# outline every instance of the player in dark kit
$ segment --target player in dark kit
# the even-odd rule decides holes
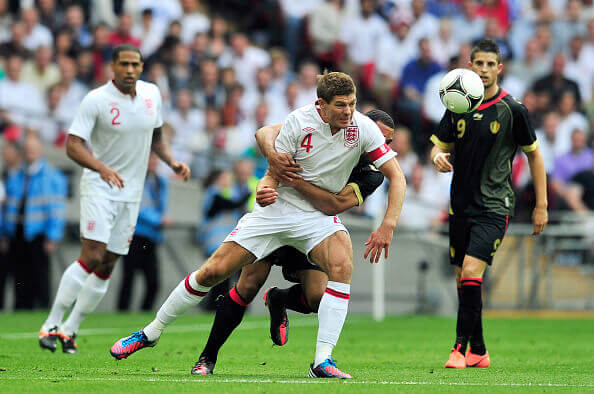
[[[545,168],[534,130],[530,123],[527,110],[523,104],[498,86],[498,74],[502,71],[501,56],[497,43],[485,38],[472,49],[469,67],[481,77],[485,88],[485,99],[475,112],[458,115],[447,110],[441,120],[436,133],[430,138],[434,145],[430,155],[437,170],[441,172],[453,171],[449,222],[450,262],[455,265],[459,299],[455,344],[445,368],[486,367],[490,366],[490,359],[484,343],[482,325],[482,279],[484,271],[492,262],[493,257],[503,238],[508,225],[508,221],[514,210],[515,197],[511,184],[511,163],[519,146],[527,156],[536,194],[536,204],[532,217],[535,235],[542,232],[548,221]],[[453,165],[450,161],[450,151],[453,155]],[[470,349],[466,350],[469,341]]]
[[[327,275],[317,266],[312,264],[303,253],[290,246],[283,246],[265,258],[243,268],[238,283],[220,300],[207,343],[197,362],[191,372],[197,375],[212,375],[217,359],[219,350],[234,330],[241,322],[247,306],[255,297],[267,279],[272,266],[281,266],[284,279],[296,284],[287,289],[270,288],[265,293],[265,301],[270,313],[271,323],[270,328],[271,340],[280,347],[287,342],[289,327],[287,309],[306,314],[316,313],[328,279]],[[276,163],[268,157],[271,162],[269,170],[286,183],[290,183],[309,201],[319,210],[328,215],[334,215],[357,205],[361,205],[364,199],[376,190],[382,183],[384,179],[383,175],[371,165],[366,156],[362,156],[359,162],[352,172],[347,185],[340,193],[336,195],[312,185],[305,181],[292,178],[286,172],[298,169],[288,164]],[[389,144],[393,138],[395,126],[393,119],[382,110],[372,110],[365,114],[377,123]],[[257,200],[261,206],[270,204],[274,201],[276,192],[272,189],[267,192],[259,188]],[[272,131],[269,125],[261,131]],[[278,124],[276,132],[281,129]],[[278,171],[282,166],[284,171]]]

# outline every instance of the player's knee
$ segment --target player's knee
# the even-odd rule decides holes
[[[217,284],[222,281],[225,277],[224,273],[219,264],[207,263],[201,267],[197,275],[196,279],[197,283],[203,286],[211,287]]]
[[[352,277],[353,267],[352,261],[346,259],[334,262],[328,266],[328,274],[329,280],[338,281],[348,283],[350,283],[351,277]]]
[[[475,278],[482,277],[484,269],[480,264],[476,264],[473,262],[469,262],[465,261],[462,268],[461,273],[461,278]]]
[[[244,301],[250,304],[256,296],[261,287],[262,286],[258,283],[247,281],[246,282],[238,283],[236,287],[239,294]]]

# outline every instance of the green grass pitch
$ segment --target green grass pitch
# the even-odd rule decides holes
[[[306,378],[308,365],[312,361],[317,327],[317,317],[290,315],[291,326],[289,342],[283,347],[273,347],[268,334],[268,320],[262,316],[248,316],[221,351],[214,376],[196,377],[189,373],[207,339],[212,315],[190,314],[180,319],[167,330],[155,348],[143,349],[126,360],[116,361],[108,354],[109,347],[119,338],[141,328],[152,318],[154,314],[93,314],[83,323],[78,342],[80,353],[76,355],[63,354],[59,345],[56,353],[40,350],[35,335],[46,313],[0,314],[0,393],[23,392],[200,392],[296,393],[333,392],[450,392],[463,390],[482,393],[519,391],[540,392],[594,392],[594,319],[565,320],[516,318],[512,319],[487,318],[484,327],[493,366],[487,369],[447,370],[443,368],[453,341],[455,319],[419,316],[391,317],[380,323],[363,316],[349,316],[334,355],[340,367],[354,376],[352,381],[332,381]]]

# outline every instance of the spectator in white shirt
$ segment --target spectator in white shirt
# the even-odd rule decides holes
[[[527,86],[531,86],[537,79],[545,75],[548,71],[548,58],[546,60],[539,49],[539,43],[535,38],[531,38],[526,42],[524,51],[521,54],[523,58],[517,58],[511,62],[510,61],[508,72],[513,75],[522,80]]]
[[[346,48],[346,61],[343,66],[346,72],[359,81],[360,88],[367,89],[372,87],[375,62],[377,58],[379,43],[382,38],[389,33],[388,25],[375,11],[376,2],[373,0],[361,0],[361,12],[357,15],[345,21],[341,33],[340,40]]]
[[[398,153],[398,161],[406,178],[411,176],[413,168],[418,164],[419,160],[417,154],[413,151],[411,143],[411,132],[406,126],[398,126],[395,133],[392,143],[390,145],[394,151]]]
[[[176,99],[176,109],[170,112],[166,118],[168,123],[173,127],[174,135],[170,145],[175,156],[187,162],[191,161],[191,153],[188,144],[194,134],[200,132],[204,127],[205,122],[204,113],[200,110],[192,107],[192,94],[190,90],[186,89],[181,89],[177,92]]]
[[[452,21],[448,19],[442,19],[439,23],[439,31],[438,35],[429,38],[431,50],[435,60],[444,67],[446,67],[452,57],[458,55],[460,44],[454,37],[452,32],[453,28]]]
[[[574,94],[569,91],[565,91],[561,96],[558,107],[561,118],[557,131],[556,146],[555,151],[561,154],[568,153],[571,149],[571,137],[574,130],[579,129],[583,131],[588,138],[589,136],[589,128],[587,119],[584,115],[576,111],[576,102]]]
[[[311,62],[306,62],[301,65],[298,81],[299,91],[296,100],[297,107],[299,107],[314,103],[318,99],[317,94],[317,77],[320,72],[318,65]]]
[[[199,11],[200,4],[199,4],[198,0],[182,0],[181,3],[183,14],[180,21],[182,27],[181,38],[184,43],[189,45],[192,41],[197,33],[206,33],[210,28],[210,19]]]
[[[51,145],[60,145],[64,143],[66,138],[66,130],[70,125],[58,116],[57,110],[62,94],[62,88],[58,83],[48,88],[47,95],[47,108],[45,113],[39,120],[35,122],[34,128],[38,131],[38,137],[45,143]]]
[[[45,105],[41,96],[35,86],[21,80],[21,72],[23,64],[23,59],[18,55],[13,55],[8,58],[6,65],[6,78],[0,81],[0,111],[2,111],[2,120],[6,123],[13,123],[23,127],[28,127],[31,121],[39,118],[43,113],[45,109]]]
[[[282,94],[275,90],[272,84],[272,72],[269,66],[259,69],[256,75],[256,85],[250,90],[246,91],[243,96],[241,104],[243,112],[247,114],[251,114],[254,113],[256,106],[263,101],[269,104],[269,105],[282,99]]]
[[[380,103],[382,108],[389,108],[392,104],[394,91],[400,79],[402,70],[405,65],[417,55],[417,46],[415,40],[409,35],[411,18],[405,14],[397,14],[391,20],[390,26],[391,30],[391,34],[386,34],[380,39],[375,61],[377,73],[374,91]]]
[[[408,187],[399,221],[399,227],[407,230],[420,231],[427,231],[438,226],[440,224],[445,207],[442,202],[440,203],[439,198],[430,184],[431,182],[425,179],[426,170],[420,165],[416,165],[413,169],[410,177],[407,183]]]
[[[132,35],[141,41],[140,49],[144,58],[150,57],[161,45],[164,39],[167,25],[160,20],[153,17],[153,13],[152,9],[143,9],[140,22],[135,23],[132,29]]]
[[[62,91],[60,102],[56,111],[58,118],[68,123],[72,122],[76,113],[72,108],[77,108],[88,91],[84,84],[83,84],[76,79],[77,75],[77,66],[75,62],[71,57],[63,56],[58,61],[61,77],[60,84]]]
[[[272,81],[271,83],[274,90],[282,96],[286,90],[288,84],[294,80],[295,76],[289,66],[287,57],[285,52],[281,50],[277,49],[273,49],[270,51],[271,61]]]
[[[39,46],[52,46],[53,42],[53,38],[50,30],[46,27],[39,23],[39,18],[37,9],[32,7],[21,10],[21,17],[26,27],[26,36],[24,42],[26,48],[32,51],[36,50]]]
[[[583,48],[584,44],[584,39],[580,36],[575,36],[570,41],[567,52],[567,60],[564,71],[564,75],[568,78],[574,80],[578,85],[583,102],[589,102],[592,97],[592,93],[594,78],[594,64],[590,62],[594,59],[588,58]]]
[[[335,61],[334,56],[335,45],[339,40],[344,20],[349,17],[344,0],[327,0],[313,11],[309,17],[308,32],[313,44],[313,52],[319,62],[329,63]]]
[[[270,121],[269,124],[275,124],[284,122],[285,118],[291,112],[300,107],[297,104],[297,100],[299,92],[299,86],[296,82],[292,82],[287,85],[284,96],[283,95],[282,99],[272,104],[269,117]]]
[[[453,32],[456,40],[460,43],[471,43],[478,39],[483,35],[485,24],[485,20],[477,16],[477,0],[463,0],[461,6],[462,14],[454,18],[453,22],[456,27]]]
[[[41,95],[45,95],[47,89],[56,83],[60,81],[60,72],[57,65],[52,62],[53,51],[51,46],[39,46],[35,52],[34,59],[26,62],[23,67],[21,75],[23,80],[36,86],[40,94]]]
[[[409,35],[417,41],[423,38],[431,38],[438,35],[439,27],[438,19],[434,16],[427,12],[425,0],[412,0],[411,5],[413,18]]]
[[[536,130],[536,135],[539,142],[539,148],[541,152],[547,174],[551,174],[554,168],[555,159],[565,153],[558,150],[560,145],[556,144],[557,136],[557,132],[560,121],[559,113],[555,111],[550,111],[545,114],[543,118],[542,127]]]
[[[220,56],[219,63],[221,67],[233,66],[235,72],[237,81],[246,89],[250,89],[253,87],[257,70],[270,64],[270,57],[267,52],[257,47],[251,45],[247,36],[243,33],[234,33],[231,38],[232,51],[229,56]]]

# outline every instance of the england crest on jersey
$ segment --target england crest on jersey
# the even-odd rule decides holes
[[[345,129],[344,134],[344,145],[345,147],[350,149],[358,146],[359,140],[359,133],[358,126],[350,126]]]

